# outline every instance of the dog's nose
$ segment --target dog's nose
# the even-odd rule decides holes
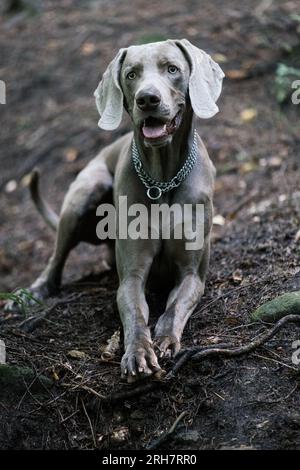
[[[144,111],[152,110],[158,107],[161,101],[161,96],[158,90],[146,91],[142,90],[137,94],[136,99],[136,103],[139,108],[140,109]]]

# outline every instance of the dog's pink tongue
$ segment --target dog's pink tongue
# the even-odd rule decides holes
[[[142,129],[144,137],[149,138],[158,138],[163,136],[166,134],[166,130],[165,125],[150,126],[144,125]]]

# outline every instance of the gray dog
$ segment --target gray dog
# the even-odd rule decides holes
[[[194,128],[194,117],[209,118],[219,112],[216,102],[221,92],[223,72],[207,53],[193,46],[187,39],[167,41],[121,49],[108,67],[95,93],[97,107],[100,114],[99,126],[103,129],[114,130],[120,125],[124,106],[132,120],[133,130],[102,150],[79,174],[68,190],[59,218],[39,195],[37,174],[32,175],[31,192],[37,207],[49,225],[57,230],[55,248],[46,268],[30,288],[34,296],[44,299],[56,292],[60,284],[64,264],[71,249],[81,241],[96,243],[102,242],[96,236],[96,207],[113,197],[117,214],[120,210],[120,196],[127,196],[128,206],[139,203],[150,209],[154,204],[163,203],[170,205],[199,204],[204,205],[204,240],[200,249],[186,250],[186,239],[156,237],[147,239],[117,238],[115,245],[116,264],[120,282],[117,297],[118,306],[124,330],[125,350],[121,364],[122,375],[129,381],[156,373],[160,370],[158,359],[168,353],[174,355],[179,351],[182,333],[188,320],[204,291],[210,251],[210,236],[213,210],[212,201],[215,169],[200,138]],[[145,297],[145,287],[147,279],[159,275],[173,282],[164,311],[156,324],[153,343],[148,323],[149,310]]]

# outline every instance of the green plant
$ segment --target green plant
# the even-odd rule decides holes
[[[0,291],[0,300],[6,300],[15,302],[20,308],[20,309],[24,316],[25,316],[28,308],[28,301],[31,301],[41,306],[45,304],[40,300],[33,296],[31,292],[23,288],[21,290],[20,288],[17,292],[7,293],[1,293]]]
[[[282,104],[288,100],[291,95],[293,91],[292,86],[293,81],[300,78],[300,69],[294,67],[290,67],[284,64],[280,63],[277,68],[275,76],[275,96],[278,103]]]

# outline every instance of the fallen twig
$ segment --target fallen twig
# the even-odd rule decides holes
[[[179,358],[175,363],[171,370],[166,375],[165,379],[168,380],[177,373],[182,366],[195,354],[201,351],[205,351],[209,349],[210,350],[223,348],[232,347],[232,343],[218,343],[220,344],[213,345],[209,347],[205,346],[198,347],[196,346],[179,352]]]
[[[119,329],[114,332],[114,333],[108,340],[106,345],[101,355],[101,359],[105,362],[106,361],[108,362],[112,360],[115,356],[120,347],[120,331]]]
[[[157,448],[168,440],[174,432],[176,428],[179,423],[188,413],[189,412],[185,411],[178,416],[172,425],[166,432],[156,439],[153,442],[146,446],[145,450],[150,450],[157,449]]]
[[[21,330],[27,333],[30,333],[43,323],[47,318],[57,307],[62,306],[68,305],[69,303],[76,302],[81,298],[83,294],[72,295],[72,296],[65,299],[60,299],[56,301],[51,305],[45,309],[40,313],[31,316],[22,321],[18,326]]]
[[[91,420],[88,414],[85,406],[83,400],[81,400],[82,406],[87,419],[89,424],[93,440],[94,446],[96,449],[97,445],[95,435],[94,428],[93,428]]]
[[[288,315],[277,322],[271,329],[261,336],[251,341],[247,344],[236,348],[234,344],[229,348],[209,348],[204,350],[200,350],[196,352],[191,356],[191,360],[195,362],[199,361],[203,358],[217,356],[233,357],[240,356],[244,354],[248,353],[259,347],[265,343],[275,335],[285,324],[290,323],[300,323],[300,317],[297,315]],[[183,365],[183,360],[181,365]]]
[[[109,396],[105,397],[104,402],[117,402],[124,401],[127,399],[129,399],[152,391],[164,382],[156,381],[151,381],[138,386],[129,390],[127,390],[113,394]]]
[[[123,401],[130,398],[153,391],[156,388],[171,382],[181,367],[189,361],[196,362],[208,357],[236,357],[251,352],[261,346],[274,336],[274,335],[288,323],[300,323],[300,315],[288,315],[280,320],[268,331],[259,337],[252,340],[248,343],[242,346],[237,346],[231,343],[226,343],[214,345],[210,347],[194,347],[181,352],[181,356],[175,363],[163,380],[149,382],[126,391],[114,394],[104,399],[105,402],[110,402]]]
[[[228,210],[225,215],[226,219],[231,220],[233,220],[240,211],[246,206],[259,196],[261,197],[261,195],[260,191],[256,190],[254,190],[248,195],[242,199],[236,204],[232,205]]]
[[[101,399],[106,398],[105,396],[96,391],[92,388],[86,385],[79,384],[77,385],[67,384],[65,383],[60,386],[71,389],[71,391],[78,391],[79,389],[87,391]]]
[[[196,318],[202,313],[210,307],[219,301],[226,298],[235,293],[242,290],[249,289],[258,284],[266,284],[270,282],[270,279],[258,279],[248,284],[238,286],[223,293],[206,304],[202,305],[200,309],[195,311],[193,314],[193,318]],[[277,276],[273,279],[272,280],[273,282],[277,281],[281,279],[286,279],[289,277],[285,274]]]

